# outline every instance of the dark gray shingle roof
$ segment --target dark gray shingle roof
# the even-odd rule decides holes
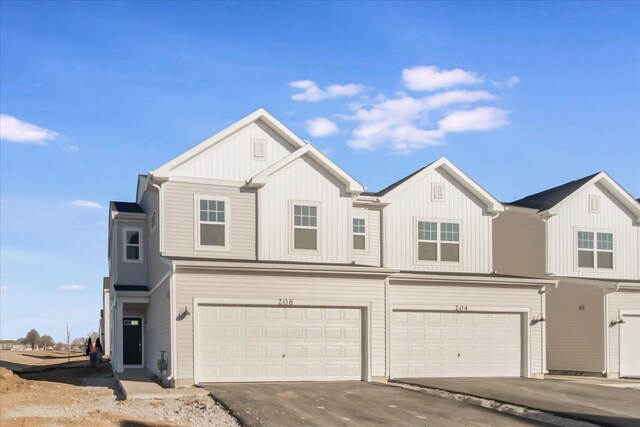
[[[112,201],[111,203],[116,211],[124,213],[145,213],[143,209],[136,203],[132,202],[128,202]]]
[[[509,203],[509,204],[523,207],[537,209],[540,211],[544,211],[549,209],[556,205],[585,184],[599,173],[599,172],[583,178],[566,183],[538,193],[533,194],[518,200]]]
[[[408,175],[377,192],[364,192],[360,194],[367,196],[382,196],[386,194],[400,185],[413,177],[425,169],[432,165],[436,161],[434,161]]]

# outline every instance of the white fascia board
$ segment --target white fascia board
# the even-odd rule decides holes
[[[528,278],[489,277],[483,276],[464,276],[412,273],[398,273],[390,277],[391,282],[397,281],[410,283],[431,282],[437,282],[449,284],[457,283],[460,284],[476,284],[480,285],[493,284],[500,284],[513,286],[552,287],[557,287],[559,280]]]
[[[426,174],[440,167],[457,180],[466,188],[486,205],[488,212],[493,213],[498,212],[502,212],[506,209],[498,200],[460,170],[454,164],[444,157],[441,157],[417,174],[390,191],[382,197],[382,201],[387,202],[391,200],[391,195],[413,184],[413,182],[421,178]]]
[[[385,277],[398,272],[400,270],[380,267],[355,266],[349,265],[323,265],[266,263],[244,262],[229,262],[205,261],[183,260],[174,260],[175,269],[187,269],[217,271],[236,271],[259,272],[300,273],[342,274],[367,275],[381,275]]]
[[[357,194],[364,191],[364,187],[357,181],[349,175],[309,143],[297,150],[256,175],[249,182],[249,187],[259,188],[266,184],[270,176],[289,165],[294,161],[300,158],[304,155],[308,155],[332,175],[342,182],[346,184],[347,188],[347,192]]]
[[[159,179],[170,177],[171,171],[185,163],[226,138],[252,123],[261,120],[267,124],[293,146],[299,148],[305,145],[304,141],[293,133],[267,111],[263,108],[260,108],[207,139],[189,150],[170,161],[150,172],[154,176]]]
[[[636,290],[640,291],[640,281],[636,282],[617,282],[618,290]]]
[[[602,289],[609,290],[618,290],[620,284],[614,280],[608,280],[606,279],[600,280],[596,278],[585,278],[566,276],[548,276],[551,278],[556,278],[560,283],[560,287],[564,281],[564,283],[581,285],[597,287]]]

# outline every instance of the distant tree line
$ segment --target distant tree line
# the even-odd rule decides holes
[[[15,344],[22,344],[34,349],[38,349],[49,350],[53,349],[58,351],[68,348],[66,347],[79,348],[84,346],[89,336],[95,343],[95,339],[100,335],[96,332],[90,332],[84,337],[79,337],[68,341],[70,342],[57,342],[49,335],[42,335],[35,329],[30,329],[24,337],[15,340]]]

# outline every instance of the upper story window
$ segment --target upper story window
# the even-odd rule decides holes
[[[578,231],[577,235],[578,243],[578,268],[584,268],[613,269],[613,234],[604,232]]]
[[[229,208],[227,198],[201,197],[197,197],[198,219],[197,226],[196,247],[200,249],[228,249],[228,212]]]
[[[365,218],[353,218],[353,249],[358,250],[366,250],[366,222]]]
[[[294,212],[294,225],[293,248],[297,250],[318,250],[318,225],[317,206],[309,205],[294,204],[293,214]]]
[[[142,244],[142,228],[123,228],[123,262],[136,263],[142,262],[143,249]]]
[[[419,261],[433,261],[456,262],[460,262],[460,223],[455,223],[428,221],[417,221],[417,257]]]

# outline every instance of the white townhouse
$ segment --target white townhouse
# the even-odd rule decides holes
[[[492,229],[495,218],[504,213],[504,206],[444,157],[376,194],[370,192],[311,145],[300,139],[262,108],[146,175],[139,176],[135,202],[110,203],[108,313],[112,363],[116,371],[143,366],[176,387],[207,382],[334,380],[384,381],[389,378],[443,376],[539,376],[545,372],[545,303],[547,288],[557,286],[554,280],[495,274],[492,256]]]
[[[640,203],[603,171],[529,196],[510,203],[494,224],[494,262],[497,272],[555,279],[559,281],[559,287],[547,294],[547,368],[551,371],[604,375],[610,377],[640,376]]]

